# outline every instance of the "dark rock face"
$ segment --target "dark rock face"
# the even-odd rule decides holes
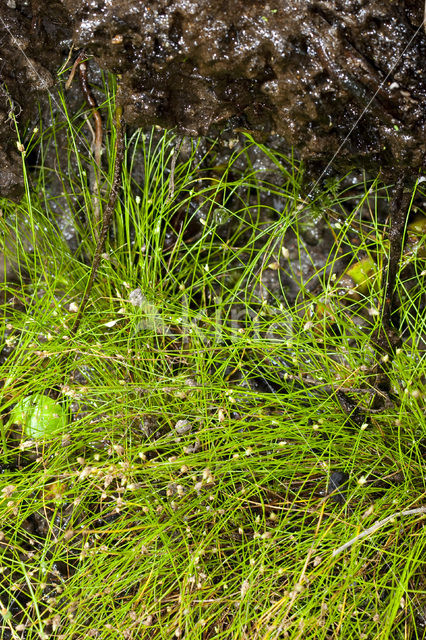
[[[234,116],[237,126],[276,132],[306,156],[327,162],[336,152],[352,161],[388,165],[420,165],[423,151],[420,141],[424,132],[426,87],[424,68],[426,51],[421,12],[410,11],[408,4],[357,0],[272,0],[267,4],[251,0],[180,0],[136,3],[123,0],[112,3],[101,3],[98,10],[88,9],[89,4],[65,0],[75,26],[74,39],[78,47],[86,47],[104,67],[123,74],[125,113],[128,122],[139,126],[154,122],[167,127],[178,127],[188,134],[206,133],[214,123]]]
[[[353,165],[399,172],[403,167],[416,171],[425,159],[426,82],[424,63],[426,56],[426,39],[422,25],[424,4],[416,0],[385,2],[381,0],[271,0],[267,3],[250,0],[96,0],[29,1],[7,0],[8,7],[0,9],[0,15],[15,36],[2,37],[0,56],[9,81],[5,80],[12,98],[22,102],[23,117],[29,113],[26,97],[34,104],[34,92],[43,92],[52,85],[54,71],[66,57],[71,35],[76,50],[84,49],[103,68],[121,75],[121,96],[126,122],[136,126],[158,124],[191,135],[205,134],[218,124],[231,120],[233,127],[279,134],[287,145],[294,145],[304,158],[321,170],[331,161],[341,169]],[[3,116],[1,143],[6,154],[12,153],[4,137],[5,120]],[[20,48],[33,60],[37,74],[27,64]],[[0,187],[7,192],[14,179],[0,180]],[[10,70],[18,61],[20,76]]]
[[[3,0],[0,6],[0,194],[15,198],[22,193],[22,166],[21,157],[16,146],[16,135],[12,113],[22,125],[29,121],[36,122],[38,116],[37,103],[38,99],[47,101],[47,92],[54,88],[56,73],[61,63],[65,60],[71,44],[71,24],[61,4],[54,0],[45,0],[31,3],[27,0]]]

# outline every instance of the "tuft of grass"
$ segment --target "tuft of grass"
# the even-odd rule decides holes
[[[70,113],[64,95],[49,127],[23,137],[26,193],[20,204],[2,201],[3,250],[17,277],[3,286],[0,370],[1,389],[0,594],[3,638],[142,638],[231,639],[422,638],[426,599],[422,512],[391,521],[335,556],[332,552],[383,518],[425,505],[425,237],[408,238],[398,274],[398,327],[403,339],[388,367],[392,393],[378,398],[374,385],[377,354],[371,343],[381,323],[382,269],[388,247],[386,209],[390,190],[378,180],[330,182],[312,196],[303,185],[303,169],[295,159],[256,142],[247,132],[226,162],[217,141],[189,141],[159,130],[128,132],[120,197],[104,256],[78,334],[71,337],[71,328],[88,280],[95,246],[94,209],[105,207],[113,172],[115,85],[105,83],[103,163],[100,186],[94,183],[95,168],[86,112]],[[34,441],[8,419],[16,403],[34,392],[49,395],[66,408],[69,418],[65,432]],[[362,288],[348,281],[348,271],[367,257],[373,265]],[[27,165],[31,160],[40,166],[29,174]]]

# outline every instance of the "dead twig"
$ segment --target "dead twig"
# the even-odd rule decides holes
[[[78,65],[88,58],[87,57],[84,52],[80,52],[80,53],[77,57],[71,69],[71,71],[67,81],[65,85],[65,90],[67,90],[70,88],[74,78]]]
[[[89,87],[87,76],[87,66],[85,62],[81,62],[79,65],[79,74],[82,91],[85,97],[86,102],[92,108],[92,114],[95,124],[95,139],[94,143],[95,160],[98,170],[100,170],[101,164],[102,131],[102,122],[96,101]]]
[[[390,243],[388,260],[384,267],[383,280],[386,284],[385,296],[383,314],[383,321],[389,327],[392,323],[392,314],[395,304],[395,291],[396,277],[403,249],[403,237],[404,229],[411,197],[411,191],[404,191],[404,174],[398,181],[392,196],[392,201],[390,211],[390,228],[388,237]]]
[[[172,155],[172,156],[169,181],[168,194],[166,202],[170,202],[173,198],[175,186],[174,179],[175,173],[176,161],[180,151],[181,145],[182,147],[183,136],[178,136]]]
[[[405,177],[404,173],[399,179],[393,191],[390,211],[389,250],[388,256],[383,268],[382,282],[384,283],[384,291],[382,303],[382,312],[380,326],[371,340],[377,355],[377,364],[375,370],[376,379],[373,386],[380,391],[389,392],[391,386],[388,374],[389,365],[396,348],[401,344],[401,338],[398,331],[394,328],[393,323],[396,304],[396,278],[403,249],[403,243],[404,229],[411,199],[411,193],[404,190]]]
[[[100,214],[100,196],[101,160],[101,154],[103,134],[102,121],[96,100],[89,86],[87,74],[87,57],[84,52],[81,52],[76,59],[72,68],[68,79],[65,85],[65,89],[69,89],[78,67],[81,89],[86,102],[91,109],[94,122],[93,143],[93,148],[96,168],[94,177],[92,191],[94,192],[93,199],[94,224],[96,240],[99,236]]]
[[[336,556],[345,550],[349,548],[358,541],[374,533],[379,529],[388,523],[402,517],[406,517],[412,515],[421,515],[426,514],[426,506],[423,506],[413,509],[397,512],[379,521],[336,549],[333,550],[332,557]]]
[[[104,213],[101,230],[97,242],[95,253],[93,259],[90,276],[88,281],[83,299],[80,305],[76,319],[70,332],[71,336],[76,335],[96,277],[104,247],[107,235],[117,200],[118,195],[121,185],[121,170],[124,153],[124,133],[122,123],[122,112],[121,108],[117,108],[116,127],[116,151],[114,169],[114,174],[108,201]]]

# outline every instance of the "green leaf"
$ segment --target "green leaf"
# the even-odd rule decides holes
[[[357,291],[362,294],[366,294],[371,285],[374,278],[377,272],[377,267],[372,257],[368,256],[353,265],[346,271],[347,275],[351,278],[356,286]]]
[[[67,412],[61,405],[51,398],[42,394],[32,394],[19,401],[14,408],[11,414],[11,422],[22,425],[25,436],[32,439],[43,438],[53,434],[65,428],[68,422]]]

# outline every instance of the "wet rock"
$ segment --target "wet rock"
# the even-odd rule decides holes
[[[347,473],[339,470],[335,470],[330,473],[328,481],[326,495],[331,497],[332,500],[337,503],[343,505],[346,501],[346,493],[349,477]]]
[[[272,0],[267,4],[244,0],[231,0],[214,4],[205,0],[159,0],[148,5],[127,0],[97,4],[64,0],[74,24],[74,43],[94,54],[101,66],[122,74],[123,100],[127,122],[139,126],[155,123],[167,127],[176,127],[189,135],[206,134],[214,124],[233,117],[237,126],[278,133],[286,142],[299,148],[303,156],[326,163],[335,153],[365,163],[420,165],[425,149],[421,138],[425,120],[424,101],[426,86],[423,69],[425,38],[421,28],[422,14],[411,2],[394,4],[379,1]]]
[[[17,152],[17,141],[14,124],[15,117],[22,126],[30,122],[35,124],[39,116],[37,105],[38,98],[47,105],[47,92],[53,90],[57,69],[65,60],[70,48],[72,31],[68,15],[59,1],[53,0],[40,1],[16,0],[12,2],[1,2],[0,7],[0,194],[16,199],[22,194],[23,184],[21,154]]]
[[[142,307],[146,300],[142,293],[141,289],[139,288],[138,288],[130,292],[129,297],[129,302],[134,306],[138,307]]]
[[[178,420],[175,425],[175,430],[178,435],[182,435],[192,430],[192,425],[188,420],[182,419],[183,420]]]
[[[72,39],[76,51],[83,49],[104,69],[121,75],[121,97],[126,121],[133,126],[161,125],[193,136],[217,130],[228,120],[236,131],[251,130],[262,136],[279,135],[286,145],[294,145],[305,160],[320,174],[331,161],[340,170],[355,165],[376,171],[381,167],[391,173],[406,168],[416,172],[425,159],[425,113],[426,81],[424,70],[426,39],[422,25],[423,5],[412,0],[386,4],[380,0],[272,0],[264,4],[249,0],[230,0],[213,3],[209,0],[152,0],[149,4],[135,0],[93,1],[84,0],[38,1],[17,0],[0,8],[2,36],[0,54],[3,78],[0,106],[0,154],[4,153],[0,186],[4,193],[15,194],[19,185],[14,148],[7,121],[11,100],[21,121],[33,115],[35,98],[51,89],[55,71],[68,55]]]

